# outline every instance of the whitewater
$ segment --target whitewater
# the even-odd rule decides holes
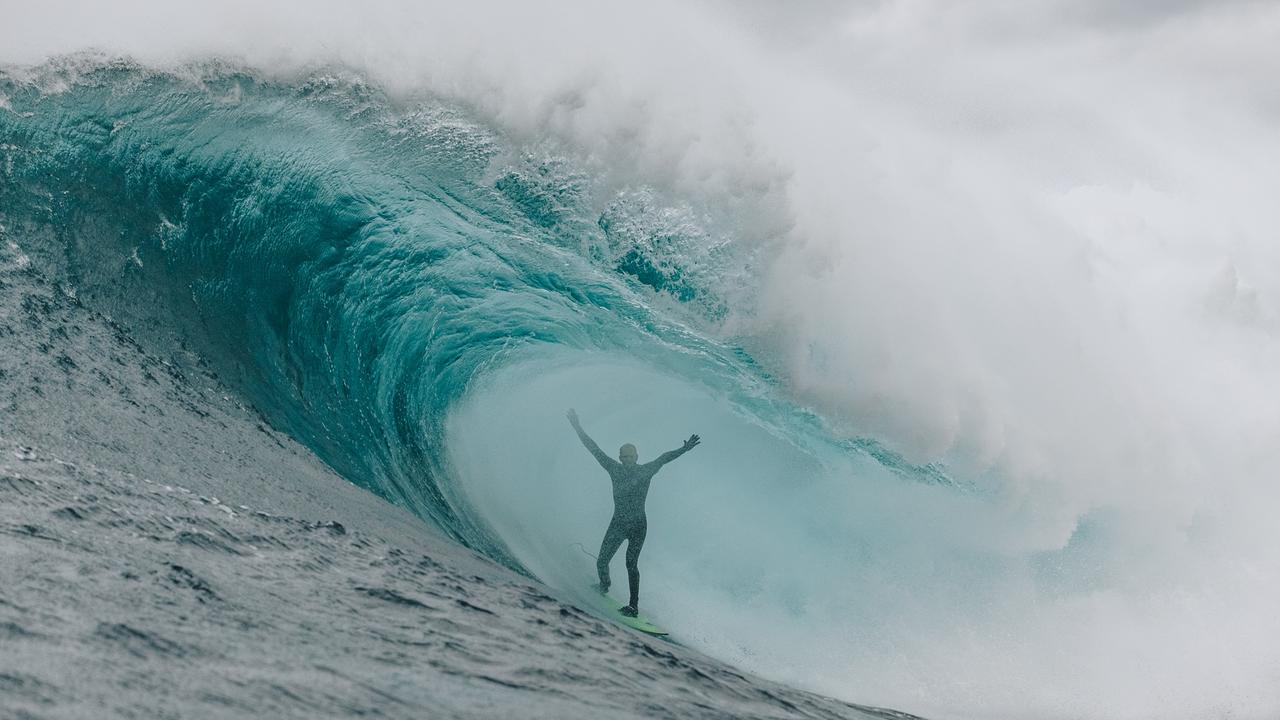
[[[1279,10],[1268,3],[948,3],[912,0],[887,3],[398,3],[115,3],[108,7],[0,2],[0,265],[0,709],[16,717],[148,716],[640,717],[1265,718],[1280,714],[1280,493],[1272,479],[1280,457],[1280,212],[1270,196],[1280,182]],[[563,418],[571,406],[607,452],[631,441],[645,462],[697,432],[704,443],[657,476],[649,499],[642,609],[671,632],[671,643],[635,635],[583,610],[611,500],[608,483]]]

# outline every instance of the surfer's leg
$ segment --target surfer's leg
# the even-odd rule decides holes
[[[620,522],[615,516],[611,521],[603,539],[597,558],[597,568],[601,592],[607,592],[611,584],[609,574],[609,563],[620,547],[625,538],[625,534]]]
[[[640,575],[638,568],[638,558],[643,547],[647,533],[647,519],[642,519],[631,526],[627,538],[628,546],[625,557],[628,576],[630,596],[629,609],[633,611],[638,611],[638,602]]]

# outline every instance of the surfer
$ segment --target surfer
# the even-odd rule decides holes
[[[566,413],[570,423],[584,445],[608,473],[612,483],[615,508],[613,516],[603,539],[597,560],[599,582],[597,589],[602,593],[607,593],[610,587],[609,564],[624,540],[629,544],[625,556],[629,583],[630,603],[618,612],[629,617],[636,617],[638,612],[639,575],[638,560],[647,532],[645,503],[652,478],[663,466],[700,444],[699,435],[691,435],[681,448],[664,453],[654,460],[644,464],[637,464],[638,455],[636,447],[629,443],[622,445],[619,451],[619,460],[614,460],[601,450],[582,428],[575,410],[571,409]]]

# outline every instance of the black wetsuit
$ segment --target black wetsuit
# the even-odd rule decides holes
[[[645,503],[652,478],[662,466],[685,453],[691,447],[685,447],[665,453],[649,463],[639,464],[625,464],[608,456],[578,425],[573,427],[583,443],[611,477],[615,507],[613,516],[603,539],[597,560],[597,568],[601,589],[607,591],[610,585],[609,564],[624,540],[628,543],[626,558],[630,595],[630,608],[638,608],[639,573],[638,558],[647,535],[647,520],[645,512]]]

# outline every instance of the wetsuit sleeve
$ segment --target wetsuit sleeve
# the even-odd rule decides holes
[[[573,427],[579,438],[583,444],[596,459],[606,470],[610,470],[615,461],[602,451],[596,442],[586,434],[579,424],[574,424]]]
[[[666,452],[661,455],[652,462],[655,466],[660,467],[668,463],[681,456],[691,448],[683,447],[678,449]]]

